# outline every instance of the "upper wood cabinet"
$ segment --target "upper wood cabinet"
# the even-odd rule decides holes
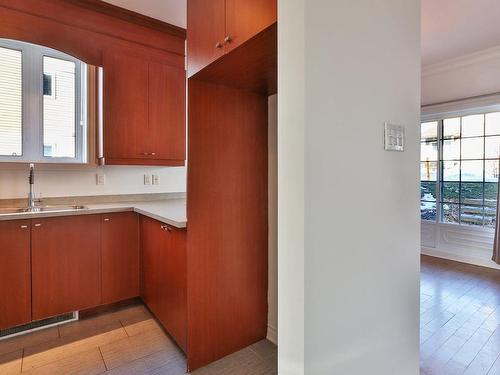
[[[188,75],[192,76],[203,68],[240,45],[277,21],[277,0],[188,0],[187,16],[188,24],[187,32],[188,58]]]
[[[30,240],[30,220],[17,220],[0,222],[0,329],[3,329],[27,323],[31,321],[31,269]]]
[[[32,219],[32,319],[36,320],[97,306],[101,303],[100,215],[83,215],[79,216]]]
[[[105,164],[154,165],[184,165],[185,157],[185,134],[186,130],[185,117],[185,70],[181,67],[168,64],[159,60],[120,51],[109,51],[103,55],[104,81],[103,97],[104,111],[103,138],[103,149]]]
[[[139,224],[138,215],[133,212],[119,213],[103,214],[101,219],[101,257],[102,303],[107,304],[139,296]]]

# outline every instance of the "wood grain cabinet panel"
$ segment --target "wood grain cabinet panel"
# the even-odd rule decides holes
[[[184,69],[146,56],[137,56],[121,51],[112,52],[104,55],[104,121],[103,128],[104,158],[106,164],[155,165],[184,165],[186,151],[185,150],[186,134],[185,112],[186,74]]]
[[[28,323],[31,319],[31,293],[30,244],[30,220],[18,220],[14,221],[4,221],[0,222],[0,329],[11,327]]]
[[[100,238],[100,215],[82,215],[75,216],[33,219],[32,224],[32,315],[34,321],[61,314],[101,305]]]
[[[187,43],[188,77],[192,76],[210,64],[258,34],[277,21],[277,0],[188,0],[187,19],[188,26],[187,31]]]
[[[102,214],[101,221],[101,257],[102,303],[107,304],[139,296],[139,222],[137,214],[130,212],[124,213]]]
[[[104,155],[106,159],[139,159],[147,158],[152,151],[148,149],[147,141],[148,137],[148,64],[141,58],[118,52],[109,52],[104,55],[103,59],[104,81]]]
[[[187,299],[186,295],[187,281],[186,258],[186,231],[174,228],[149,218],[141,217],[142,259],[142,283],[141,294],[144,302],[182,349],[186,352],[187,346]]]
[[[153,150],[156,154],[155,158],[163,160],[175,160],[184,161],[186,153],[186,73],[184,69],[161,63],[155,62],[150,62],[149,67],[149,126],[148,137],[149,149]]]
[[[248,40],[276,22],[277,18],[277,0],[226,0],[226,35],[230,39],[225,45],[225,51],[226,53],[232,50]]]
[[[224,51],[223,43],[225,36],[225,0],[188,0],[187,5],[187,22],[189,26],[187,30],[187,39],[188,75],[191,76],[223,55]]]

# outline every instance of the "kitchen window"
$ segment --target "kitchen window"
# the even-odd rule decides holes
[[[425,220],[479,227],[494,227],[496,214],[499,170],[500,146],[500,112],[489,112],[442,118],[434,121],[422,122],[421,127],[421,219]]]
[[[0,161],[7,162],[77,163],[87,163],[86,91],[86,65],[74,57],[46,47],[12,40],[0,39]]]

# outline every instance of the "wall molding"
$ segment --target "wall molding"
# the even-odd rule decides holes
[[[422,77],[426,77],[454,70],[473,65],[483,62],[496,59],[500,59],[500,46],[496,46],[491,48],[486,49],[462,56],[455,58],[450,59],[436,63],[427,65],[422,67]]]
[[[273,325],[268,325],[267,328],[267,339],[276,345],[277,345],[277,328],[272,326]]]
[[[500,270],[500,265],[498,265],[491,260],[470,256],[466,256],[459,254],[441,250],[441,249],[432,248],[421,246],[421,254],[435,257],[469,264]]]

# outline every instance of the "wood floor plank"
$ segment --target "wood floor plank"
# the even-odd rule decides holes
[[[423,256],[421,266],[421,329],[421,374],[432,375],[440,375],[485,374],[496,366],[497,357],[500,353],[500,342],[496,333],[500,328],[500,271],[431,257]]]
[[[40,367],[55,362],[59,361],[65,358],[72,357],[80,353],[85,352],[127,337],[126,333],[119,321],[113,330],[108,327],[105,331],[97,331],[87,334],[81,333],[77,335],[70,335],[51,341],[25,349],[23,361],[23,371],[30,369]]]
[[[45,342],[51,341],[59,337],[59,332],[57,327],[53,327],[38,331],[33,332],[25,335],[18,336],[0,341],[0,355],[13,352],[20,349],[27,348],[38,345]]]
[[[31,375],[53,375],[57,374],[72,375],[95,375],[100,374],[106,371],[106,367],[105,366],[98,348],[79,353],[69,357],[65,357],[42,366],[23,371],[22,374]]]
[[[112,369],[116,368],[133,361],[161,351],[171,350],[178,350],[170,338],[166,336],[164,332],[159,332],[151,330],[104,345],[100,346],[101,351],[107,368]]]
[[[21,349],[13,352],[7,353],[0,355],[0,374],[5,375],[20,374],[21,372],[22,360],[23,350]]]

